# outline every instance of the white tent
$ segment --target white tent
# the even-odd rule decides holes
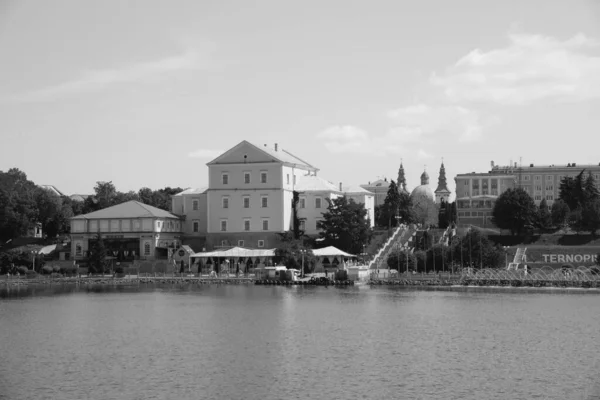
[[[275,249],[250,249],[239,247],[235,247],[225,250],[221,250],[209,252],[201,252],[193,254],[189,257],[192,259],[197,258],[237,258],[241,257],[245,258],[250,257],[275,257]]]
[[[329,246],[324,248],[318,249],[314,249],[312,250],[313,254],[317,257],[332,257],[336,256],[349,257],[356,257],[356,256],[345,252],[333,246]]]

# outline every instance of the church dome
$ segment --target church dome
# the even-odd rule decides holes
[[[435,202],[435,195],[431,187],[427,184],[423,184],[414,188],[411,194],[411,196],[414,205],[418,203],[423,199],[427,199]]]
[[[425,170],[421,176],[421,185],[428,185],[429,183],[429,176]]]

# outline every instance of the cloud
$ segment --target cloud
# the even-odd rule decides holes
[[[223,154],[223,150],[207,149],[199,149],[188,154],[188,157],[193,158],[200,158],[213,159],[217,157],[222,154]]]
[[[433,155],[428,153],[422,149],[420,149],[417,153],[417,157],[420,159],[429,159],[434,157]]]
[[[372,139],[366,131],[351,125],[347,125],[345,126],[332,126],[317,134],[317,138],[323,140],[326,148],[332,153],[345,153],[364,154],[372,151]]]
[[[439,139],[442,134],[457,138],[463,142],[472,142],[480,139],[484,128],[495,121],[491,118],[481,116],[477,111],[454,105],[432,106],[424,104],[418,104],[389,111],[388,116],[393,122],[395,126],[391,131],[391,135],[404,144],[411,143],[431,144]]]
[[[581,101],[600,98],[600,54],[592,52],[599,46],[597,42],[582,34],[578,34],[566,40],[535,34],[510,34],[508,46],[502,48],[485,51],[475,49],[460,59],[453,65],[440,74],[433,74],[429,81],[435,86],[441,87],[449,100],[456,102],[488,102],[506,105],[525,105],[544,100],[567,101]]]
[[[175,55],[152,61],[137,63],[124,66],[120,68],[94,70],[85,72],[79,77],[73,80],[14,96],[8,99],[11,102],[38,102],[51,101],[57,98],[85,92],[99,91],[110,85],[136,82],[144,82],[172,72],[208,68],[210,56],[214,48],[211,44],[201,49],[188,49],[180,54]]]

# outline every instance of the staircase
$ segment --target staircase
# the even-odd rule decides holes
[[[526,252],[527,248],[518,247],[513,262],[509,263],[507,270],[518,270],[519,266],[520,265],[526,262]]]
[[[405,238],[407,243],[414,235],[414,231],[411,236],[411,230],[407,227],[398,227],[382,248],[379,251],[373,259],[369,264],[369,269],[388,269],[384,264],[386,262],[389,255],[395,248],[403,246],[403,241]]]

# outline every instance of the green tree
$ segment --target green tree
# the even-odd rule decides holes
[[[107,182],[103,181],[98,181],[94,187],[95,197],[98,205],[98,209],[103,209],[114,205],[114,202],[117,195],[117,191],[112,181]]]
[[[438,218],[438,209],[436,204],[434,200],[423,196],[418,202],[412,204],[412,208],[413,222],[418,223],[425,227],[436,225]]]
[[[552,217],[547,204],[546,199],[542,199],[538,208],[537,213],[536,224],[539,228],[544,229],[549,229],[552,225]]]
[[[452,261],[456,264],[462,263],[463,267],[471,266],[475,268],[501,268],[505,266],[504,262],[505,258],[504,252],[500,247],[496,246],[478,229],[473,228],[468,231],[466,235],[452,241],[452,247],[449,253]]]
[[[417,262],[415,257],[409,250],[403,249],[396,249],[388,256],[387,261],[388,268],[397,270],[401,273],[406,272],[408,264],[408,270],[411,271],[416,270],[416,264]]]
[[[568,218],[571,210],[565,201],[559,199],[554,201],[551,208],[551,214],[552,224],[557,227],[564,227],[568,225]]]
[[[333,199],[327,199],[329,204],[326,212],[322,214],[322,219],[317,224],[317,228],[321,230],[319,234],[323,241],[324,246],[332,245],[344,251],[354,254],[360,254],[364,245],[369,243],[372,233],[368,217],[368,213],[363,203],[356,203],[353,199],[348,200],[347,196],[344,196]]]
[[[6,240],[26,235],[28,231],[38,220],[38,209],[35,197],[36,193],[39,189],[34,183],[28,180],[25,173],[16,168],[12,168],[5,172],[0,171],[0,240],[6,241]]]
[[[521,234],[527,226],[531,226],[535,220],[537,212],[535,203],[528,193],[521,188],[510,188],[501,194],[496,201],[492,212],[493,218],[493,223],[500,228],[510,230],[512,235]]]

